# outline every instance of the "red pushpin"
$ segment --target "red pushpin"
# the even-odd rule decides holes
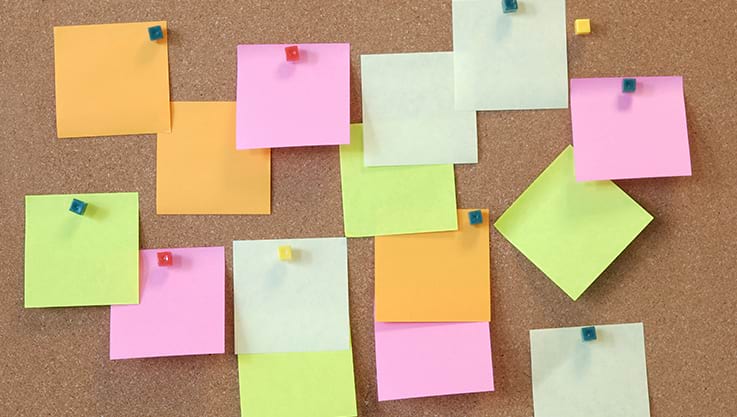
[[[294,46],[285,47],[286,59],[289,62],[294,62],[298,61],[300,57],[299,50],[298,46],[294,45]]]
[[[158,252],[157,255],[158,260],[158,264],[160,267],[165,266],[171,266],[173,263],[173,257],[171,252]]]

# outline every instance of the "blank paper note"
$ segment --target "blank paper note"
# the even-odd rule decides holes
[[[343,43],[330,44],[299,44],[299,61],[287,62],[285,48],[291,45],[239,45],[237,49],[237,74],[236,149],[242,149],[349,144],[350,106],[350,45]]]
[[[271,174],[270,170],[271,154],[269,149],[235,150],[235,114],[236,106],[234,102],[172,102],[172,133],[160,133],[157,138],[156,203],[157,214],[269,214],[271,198]]]
[[[106,194],[34,195],[26,196],[25,243],[25,307],[54,307],[89,306],[139,303],[139,213],[137,193],[111,193]],[[89,204],[82,216],[68,210],[74,198]]]
[[[622,93],[622,78],[571,79],[571,111],[576,177],[578,181],[656,177],[691,176],[691,165],[682,77],[634,77],[636,81],[636,91],[632,93]]]
[[[642,323],[595,326],[597,340],[582,342],[581,327],[534,330],[530,330],[530,342],[534,411],[535,417],[650,417],[650,412],[644,338],[644,331]]]
[[[363,132],[361,124],[353,124],[351,128],[351,145],[340,146],[340,157],[343,209],[345,232],[346,237],[359,237],[454,230],[458,229],[457,220],[455,190],[455,179],[453,165],[380,167],[364,167],[363,148]]]
[[[93,136],[126,135],[166,132],[170,131],[169,92],[169,77],[166,22],[151,22],[54,27],[54,40],[57,136],[61,138]],[[149,40],[148,28],[157,25],[163,27],[164,39],[154,41]]]
[[[349,349],[350,345],[350,331],[348,297],[347,243],[345,238],[315,238],[307,239],[233,241],[233,260],[235,320],[235,353],[307,352]],[[280,260],[278,253],[281,246],[291,246],[292,259],[288,261]]]
[[[387,323],[375,322],[375,336],[378,400],[383,401],[410,398],[493,391],[494,387],[489,322],[473,323]]]
[[[120,359],[224,353],[225,334],[225,258],[223,246],[197,248],[148,249],[140,251],[140,304],[112,306],[110,314],[110,359]],[[158,266],[157,252],[168,251],[172,256],[172,266]]]
[[[515,13],[504,14],[500,1],[480,0],[453,0],[453,48],[455,83],[455,105],[457,109],[470,110],[507,110],[568,108],[568,70],[566,40],[566,0],[519,0],[519,10]]]
[[[364,161],[366,166],[380,166],[477,163],[477,144],[476,115],[474,111],[456,110],[454,104],[453,57],[451,52],[361,55],[364,144]]]
[[[568,146],[554,161],[522,194],[495,223],[495,228],[570,297],[574,300],[578,299],[583,293],[614,260],[640,233],[654,218],[612,181],[578,182],[574,179],[573,148]]]

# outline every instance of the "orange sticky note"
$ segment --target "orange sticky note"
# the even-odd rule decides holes
[[[166,22],[133,23],[54,27],[57,133],[59,138],[94,136],[123,135],[165,132],[170,131],[168,53],[167,49]],[[164,38],[157,41],[150,41],[148,27],[160,25],[164,32]]]
[[[482,210],[483,220],[481,224],[471,225],[468,216],[469,210],[458,210],[458,231],[385,236],[375,237],[375,293],[376,322],[472,322],[490,321],[490,281],[489,210]]]
[[[159,133],[157,141],[157,214],[270,214],[270,190],[270,149],[246,150],[237,151],[235,147],[235,102],[172,102],[171,106],[172,116],[172,133]]]

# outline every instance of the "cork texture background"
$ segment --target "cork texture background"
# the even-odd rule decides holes
[[[109,308],[23,309],[24,194],[139,191],[143,248],[224,245],[227,253],[227,351],[233,351],[232,318],[232,240],[343,235],[338,147],[275,149],[272,154],[272,216],[156,216],[155,211],[155,136],[141,136],[61,140],[56,138],[54,92],[53,26],[156,20],[168,20],[171,97],[172,101],[235,100],[236,44],[246,43],[351,42],[351,119],[361,121],[360,54],[452,50],[450,0],[288,0],[76,1],[2,0],[0,8],[0,322],[0,416],[239,416],[236,356],[228,355],[108,361]],[[359,416],[533,416],[528,329],[597,323],[644,322],[652,416],[737,416],[737,275],[735,271],[737,247],[737,161],[737,10],[732,3],[701,0],[635,1],[567,1],[569,73],[571,77],[642,75],[684,75],[693,171],[693,177],[617,181],[620,186],[656,217],[653,222],[576,303],[571,300],[495,231],[491,230],[492,334],[496,392],[377,403],[373,331],[373,239],[349,240],[351,319]],[[479,113],[479,164],[456,167],[459,208],[489,207],[495,220],[572,139],[569,110]],[[588,37],[573,37],[573,19],[591,17],[594,33]]]

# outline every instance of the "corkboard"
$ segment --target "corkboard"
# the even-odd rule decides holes
[[[360,54],[451,50],[451,1],[244,0],[160,2],[87,0],[71,2],[29,0],[5,2],[0,12],[0,132],[1,148],[0,361],[0,416],[239,416],[236,358],[232,355],[121,361],[108,361],[108,308],[23,309],[24,194],[139,191],[142,247],[217,245],[227,246],[227,350],[232,352],[232,239],[338,236],[343,232],[337,147],[274,150],[272,216],[155,216],[155,140],[153,136],[57,140],[55,133],[52,26],[165,19],[170,23],[171,100],[235,100],[235,46],[240,43],[344,42],[352,43],[352,122],[361,121]],[[497,392],[377,403],[372,330],[373,276],[373,239],[349,240],[351,317],[360,416],[532,416],[528,329],[594,323],[645,322],[652,416],[737,416],[736,303],[735,254],[737,250],[736,190],[737,74],[737,9],[723,3],[691,0],[599,2],[568,0],[570,76],[684,75],[694,176],[685,178],[620,181],[620,185],[656,217],[653,223],[577,302],[573,302],[495,231],[491,233],[493,341]],[[456,167],[460,207],[489,207],[496,218],[571,140],[568,110],[479,113],[479,164]],[[584,38],[571,35],[575,17],[592,18],[594,35]]]

